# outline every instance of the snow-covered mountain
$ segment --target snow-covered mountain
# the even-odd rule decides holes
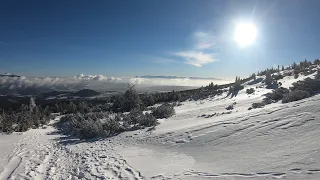
[[[267,179],[318,180],[320,176],[320,110],[320,95],[285,104],[279,102],[268,105],[263,108],[248,110],[252,103],[259,102],[264,98],[263,94],[273,91],[264,87],[264,82],[252,80],[243,84],[244,88],[232,97],[226,92],[219,96],[211,97],[203,100],[182,102],[181,106],[175,107],[176,114],[168,119],[160,119],[160,124],[152,130],[147,129],[128,132],[106,139],[95,139],[84,141],[74,138],[57,134],[56,129],[50,126],[44,129],[33,129],[24,133],[0,134],[0,179],[140,179],[188,179],[213,179],[234,180],[253,179],[262,180]],[[287,76],[280,80],[282,86],[288,88],[295,82],[315,75],[315,73],[307,76],[300,75],[296,80],[293,76]],[[254,88],[255,92],[251,94],[245,93],[248,88]],[[233,109],[225,109],[232,104]],[[58,116],[52,123],[59,121]]]

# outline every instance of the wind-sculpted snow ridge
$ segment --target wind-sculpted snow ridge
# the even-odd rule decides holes
[[[200,114],[226,111],[218,105],[210,107],[211,101],[205,101],[201,105],[194,103],[186,103],[181,107],[177,108],[177,115],[170,120],[165,121],[149,136],[138,140],[142,145],[127,149],[122,152],[129,163],[138,168],[148,179],[271,179],[291,179],[295,180],[312,179],[320,179],[320,142],[317,140],[320,134],[320,108],[317,104],[320,100],[320,95],[288,104],[275,104],[259,110],[240,112],[247,101],[238,97],[233,114],[228,114],[206,118],[202,118]],[[144,166],[137,161],[153,161],[154,168]],[[161,171],[155,169],[163,166],[169,167]],[[188,119],[194,123],[187,126],[182,123],[188,123]],[[224,103],[225,107],[230,104],[229,100]],[[172,130],[165,129],[169,123]],[[180,163],[182,167],[174,166],[175,163]],[[184,161],[173,157],[184,157]],[[172,157],[168,160],[169,153]],[[190,158],[194,160],[185,161]]]

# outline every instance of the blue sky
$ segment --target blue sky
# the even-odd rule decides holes
[[[320,13],[318,9],[320,1],[316,0],[263,0],[259,1],[237,0],[232,1],[222,0],[172,0],[152,1],[147,0],[131,1],[107,1],[67,0],[63,1],[39,0],[6,0],[0,2],[0,73],[9,72],[27,76],[73,76],[81,73],[88,74],[99,74],[118,77],[125,76],[158,75],[167,75],[230,78],[237,75],[246,76],[251,73],[275,65],[285,65],[306,58],[310,60],[319,57],[320,27]],[[232,40],[236,24],[249,21],[254,23],[258,30],[258,35],[255,43],[248,47],[241,48]]]

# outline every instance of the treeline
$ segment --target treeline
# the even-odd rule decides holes
[[[282,87],[274,89],[273,91],[264,95],[265,97],[262,102],[258,103],[253,103],[251,107],[248,109],[256,108],[260,108],[265,106],[266,105],[280,101],[283,103],[287,103],[307,98],[317,94],[320,92],[320,69],[315,70],[315,69],[319,64],[320,66],[320,61],[316,60],[314,64],[304,63],[303,66],[299,65],[300,71],[302,73],[308,72],[307,73],[308,76],[312,71],[313,73],[317,71],[317,73],[314,78],[312,78],[308,77],[303,80],[298,81],[292,84],[292,85],[289,89]],[[294,71],[294,76],[296,76],[295,72]],[[292,69],[293,71],[296,69]]]

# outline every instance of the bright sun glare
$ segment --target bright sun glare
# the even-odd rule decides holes
[[[248,46],[254,43],[257,35],[257,30],[255,25],[250,23],[241,23],[236,26],[235,34],[234,36],[235,40],[240,47],[243,47]]]

